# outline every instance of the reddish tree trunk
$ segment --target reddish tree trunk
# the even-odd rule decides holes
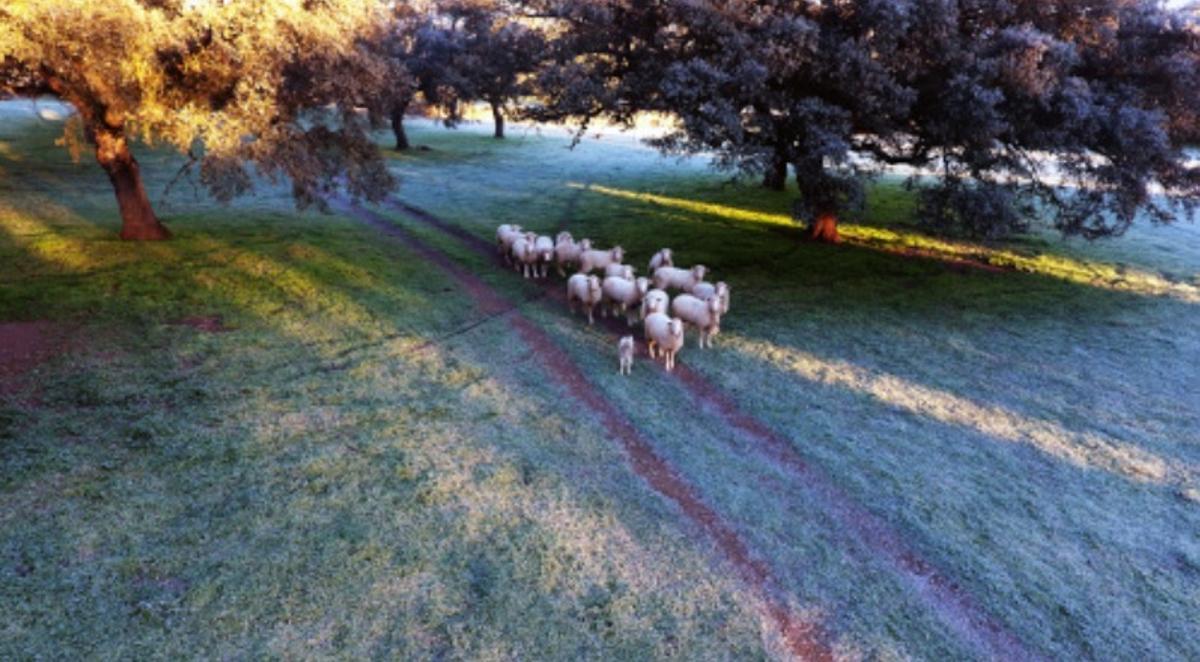
[[[786,159],[783,155],[776,153],[764,174],[764,178],[762,183],[763,187],[772,190],[781,191],[785,191],[788,171],[788,164]]]
[[[499,104],[493,102],[491,105],[494,122],[494,137],[497,139],[504,139],[504,122],[505,122],[502,110]]]
[[[96,146],[96,159],[107,174],[114,188],[122,220],[121,238],[125,240],[144,241],[170,239],[170,232],[160,222],[153,210],[143,184],[138,163],[131,152],[123,132],[106,127],[94,132],[93,136]]]
[[[817,215],[810,225],[807,231],[807,238],[813,241],[832,243],[836,243],[840,241],[837,226],[837,217],[835,213],[829,212],[824,212]]]
[[[398,151],[408,150],[410,145],[403,122],[407,106],[407,104],[399,104],[392,109],[390,119],[396,143],[395,148]]]

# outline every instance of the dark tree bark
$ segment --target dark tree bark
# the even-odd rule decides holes
[[[394,134],[396,143],[394,148],[398,151],[408,150],[411,146],[403,123],[408,103],[404,103],[395,105],[391,112],[390,119],[392,130]]]
[[[171,234],[160,222],[151,205],[143,184],[138,163],[132,154],[122,130],[106,127],[93,132],[97,160],[108,176],[115,192],[122,220],[121,240],[148,241],[169,239]]]
[[[785,191],[788,171],[788,162],[786,156],[777,151],[773,156],[768,168],[764,174],[762,187],[772,190],[781,191]]]
[[[809,240],[813,241],[829,243],[836,243],[840,242],[837,226],[837,215],[832,212],[824,212],[816,215],[815,219],[811,222],[806,232],[806,236]]]
[[[497,139],[505,139],[505,128],[504,123],[505,121],[501,105],[492,101],[491,106],[494,122],[494,137]]]

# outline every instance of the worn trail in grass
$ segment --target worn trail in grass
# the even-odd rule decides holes
[[[610,434],[619,441],[635,471],[657,492],[677,505],[689,520],[713,539],[728,562],[757,590],[770,618],[778,628],[792,653],[805,660],[829,660],[833,658],[822,624],[797,618],[777,596],[779,586],[767,565],[756,559],[734,528],[703,502],[696,489],[683,480],[656,452],[641,432],[593,387],[580,369],[541,328],[518,312],[509,318],[509,322],[555,378],[576,398],[601,418]],[[504,297],[447,257],[370,210],[352,206],[349,212],[388,235],[396,238],[451,275],[466,289],[479,308],[488,315],[498,315],[514,310]],[[412,215],[434,222],[438,222],[428,215],[414,210]]]
[[[829,514],[898,573],[921,601],[983,656],[1002,659],[1034,659],[1034,655],[996,619],[986,612],[951,579],[922,559],[902,539],[898,532],[858,504],[826,476],[801,457],[793,442],[745,412],[718,387],[683,364],[678,364],[674,373],[700,406],[716,411],[727,426],[749,435],[757,442],[752,447],[785,466],[810,489],[824,498],[816,506]],[[418,207],[399,200],[390,200],[390,206],[456,239],[482,256],[495,256],[492,244]],[[538,283],[549,301],[562,311],[566,302],[560,281],[543,280]],[[613,340],[629,331],[617,318],[604,318],[601,322]],[[392,232],[384,218],[372,217],[368,221],[385,232]],[[483,284],[473,278],[459,278],[473,289]],[[445,255],[430,255],[441,264],[446,260]]]

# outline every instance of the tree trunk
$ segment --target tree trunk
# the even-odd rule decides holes
[[[807,231],[806,235],[809,240],[830,243],[838,243],[840,239],[837,228],[837,217],[835,213],[831,212],[824,212],[816,215],[816,217],[811,223]]]
[[[122,219],[121,239],[138,241],[163,240],[170,238],[170,232],[160,222],[153,210],[143,184],[138,163],[132,154],[122,130],[105,127],[94,132],[93,137],[96,147],[96,159],[107,174],[114,189]]]
[[[396,142],[395,149],[398,151],[404,151],[409,149],[410,145],[403,122],[407,106],[406,104],[396,106],[392,109],[390,119],[392,128]]]
[[[773,156],[762,182],[763,187],[772,190],[781,191],[785,190],[788,172],[788,163],[786,157],[777,151]]]
[[[504,118],[501,106],[497,103],[493,102],[491,105],[494,122],[494,137],[497,139],[504,139]]]

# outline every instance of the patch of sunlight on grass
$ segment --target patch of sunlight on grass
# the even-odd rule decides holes
[[[1185,464],[1180,466],[1133,445],[1092,432],[1072,431],[1054,422],[1028,417],[1004,407],[982,404],[946,391],[921,385],[897,376],[866,369],[843,361],[826,359],[798,350],[730,333],[725,343],[734,350],[777,366],[812,382],[844,388],[867,395],[887,405],[941,422],[972,429],[982,434],[1008,442],[1026,444],[1047,454],[1085,469],[1102,470],[1139,482],[1157,484],[1172,484],[1184,490],[1192,489],[1197,473],[1196,468]]]
[[[1060,255],[1048,254],[1025,255],[1012,250],[938,238],[914,232],[850,223],[839,223],[839,233],[847,243],[888,252],[913,251],[932,259],[972,260],[997,267],[1032,273],[1078,284],[1141,295],[1167,297],[1190,303],[1200,303],[1200,288],[1192,284],[1172,281],[1152,272],[1101,262],[1080,260]],[[609,196],[750,223],[789,227],[796,225],[788,214],[755,211],[720,204],[602,186],[570,182],[567,187],[592,191]]]
[[[24,154],[12,145],[11,142],[0,140],[0,159],[2,159],[13,162],[20,162],[24,160]]]
[[[245,278],[230,279],[227,271],[199,271],[193,274],[193,280],[198,286],[218,292],[235,304],[267,321],[274,322],[282,331],[302,339],[311,339],[314,333],[322,335],[353,329],[366,335],[381,335],[391,330],[380,319],[354,300],[299,270],[260,254],[238,248],[229,243],[208,237],[197,237],[191,241],[201,250],[209,254],[211,262],[225,267]],[[319,313],[334,324],[334,330],[315,329],[308,319],[282,313],[291,305],[306,313]],[[267,290],[280,291],[283,296],[274,295]]]
[[[62,270],[71,271],[87,271],[101,265],[100,259],[92,254],[96,246],[94,241],[67,236],[56,231],[44,222],[9,204],[0,201],[0,231],[9,236],[13,243],[43,262]]]

